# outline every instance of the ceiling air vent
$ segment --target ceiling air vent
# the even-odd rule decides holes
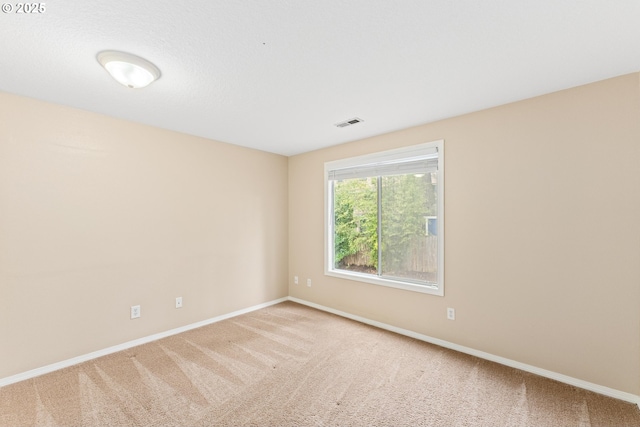
[[[363,120],[359,118],[354,118],[336,124],[334,125],[340,128],[343,128],[349,126],[354,125],[358,123],[363,122]]]

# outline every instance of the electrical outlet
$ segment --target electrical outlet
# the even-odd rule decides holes
[[[141,306],[139,305],[135,305],[137,306],[131,306],[131,319],[141,318]]]
[[[296,286],[299,282],[298,276],[294,276],[294,284],[296,284]]]
[[[311,287],[311,280],[309,277],[307,280],[307,287]]]
[[[176,297],[175,302],[175,308],[182,308],[182,297]]]
[[[447,319],[451,320],[455,320],[455,309],[453,308],[447,308]]]

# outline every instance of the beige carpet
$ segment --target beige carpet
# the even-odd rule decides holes
[[[125,351],[0,389],[0,426],[237,426],[242,425],[277,426],[640,426],[640,410],[635,405],[602,396],[510,368],[394,334],[293,303],[287,302]]]

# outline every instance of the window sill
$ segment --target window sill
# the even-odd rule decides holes
[[[420,285],[411,283],[376,277],[371,275],[353,272],[334,270],[326,270],[325,275],[348,280],[352,280],[383,286],[410,291],[429,294],[439,296],[444,296],[442,286],[428,285]]]

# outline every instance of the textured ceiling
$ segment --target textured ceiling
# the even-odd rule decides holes
[[[640,0],[393,0],[250,0],[136,1],[50,0],[43,14],[0,13],[0,90],[70,106],[190,134],[285,155],[291,155],[412,126],[640,70]],[[162,78],[145,89],[132,90],[118,84],[97,64],[96,53],[109,49],[126,51],[146,58],[161,68]],[[363,123],[339,129],[334,124],[355,117],[363,118]]]

